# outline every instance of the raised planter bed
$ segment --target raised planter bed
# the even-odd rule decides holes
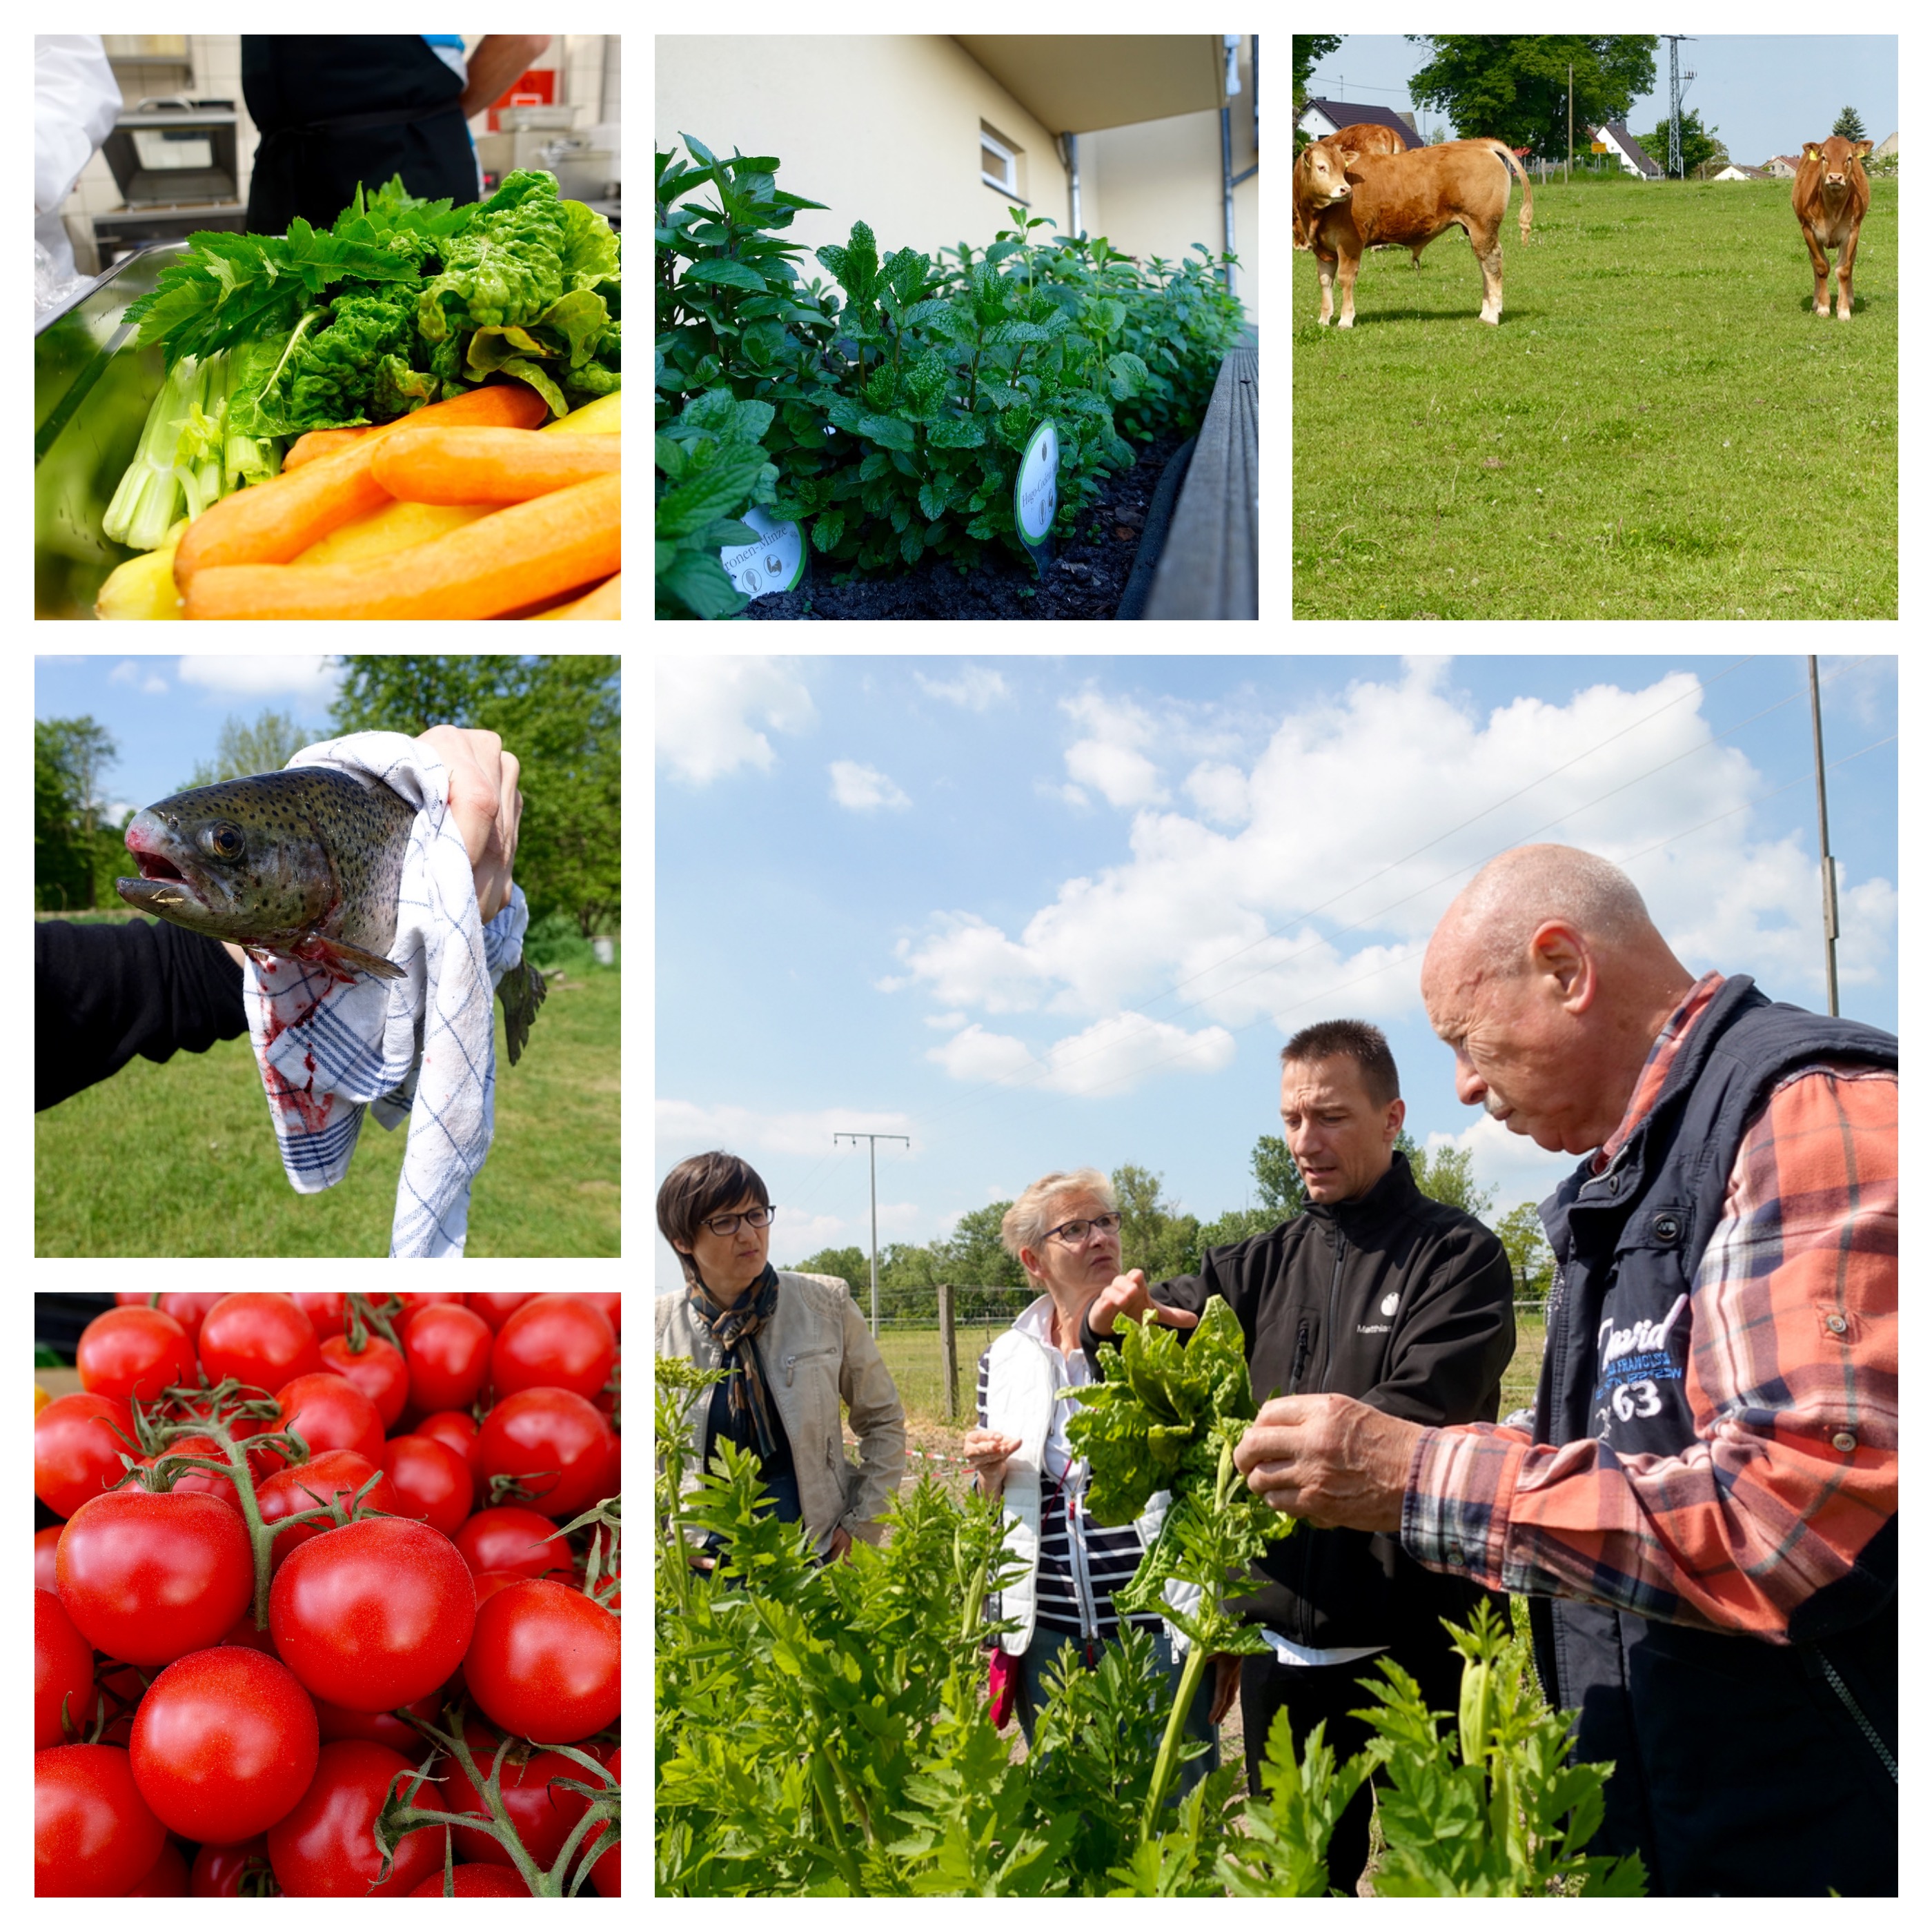
[[[1245,346],[1231,351],[1224,360],[1182,488],[1144,615],[1149,620],[1254,620],[1258,619],[1258,349]]]

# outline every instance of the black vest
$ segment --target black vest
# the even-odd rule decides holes
[[[1792,1621],[1790,1646],[1672,1625],[1666,1600],[1650,1616],[1565,1600],[1531,1600],[1536,1666],[1551,1703],[1576,1709],[1576,1756],[1616,1762],[1593,1851],[1642,1854],[1654,1894],[1889,1895],[1897,1892],[1897,1550],[1895,1520],[1865,1548],[1851,1574],[1810,1599]],[[1824,1058],[1897,1067],[1897,1040],[1874,1028],[1770,1002],[1741,975],[1727,980],[1680,1049],[1652,1112],[1603,1176],[1585,1162],[1539,1209],[1556,1262],[1534,1426],[1539,1444],[1594,1438],[1617,1457],[1679,1456],[1696,1440],[1685,1389],[1690,1286],[1717,1224],[1748,1120],[1780,1077]]]

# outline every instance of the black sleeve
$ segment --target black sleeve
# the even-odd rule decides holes
[[[136,1054],[160,1063],[178,1049],[203,1053],[216,1042],[246,1033],[241,968],[215,940],[167,923],[136,920],[106,925],[42,920],[35,923],[36,1037],[35,1110],[42,1110],[114,1074]]]
[[[1401,1324],[1387,1376],[1360,1398],[1384,1412],[1432,1427],[1497,1420],[1502,1376],[1514,1352],[1514,1272],[1499,1240],[1486,1228],[1473,1222],[1444,1242],[1440,1258]]]

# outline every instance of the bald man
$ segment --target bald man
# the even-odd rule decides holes
[[[1438,925],[1424,960],[1421,990],[1432,1028],[1455,1052],[1457,1094],[1543,1148],[1584,1156],[1540,1211],[1558,1264],[1532,1431],[1474,1424],[1428,1430],[1340,1396],[1287,1397],[1265,1405],[1237,1453],[1252,1487],[1288,1514],[1391,1534],[1426,1566],[1529,1597],[1538,1674],[1552,1705],[1576,1709],[1578,1758],[1616,1762],[1594,1852],[1640,1854],[1657,1895],[1888,1895],[1897,1892],[1897,1040],[1875,1028],[1770,1001],[1747,976],[1694,975],[1676,958],[1629,880],[1608,862],[1571,848],[1539,844],[1508,852],[1480,872]]]

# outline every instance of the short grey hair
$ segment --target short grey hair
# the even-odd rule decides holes
[[[1090,1167],[1047,1174],[1028,1186],[1008,1209],[1001,1222],[999,1239],[1007,1252],[1017,1262],[1024,1247],[1037,1252],[1053,1221],[1048,1212],[1049,1203],[1072,1195],[1089,1195],[1102,1202],[1106,1212],[1118,1210],[1118,1198],[1111,1179],[1099,1170]]]
[[[1472,960],[1488,977],[1511,977],[1526,968],[1529,940],[1540,925],[1552,918],[1564,920],[1588,938],[1618,947],[1656,931],[1643,899],[1627,874],[1606,860],[1576,848],[1546,843],[1517,848],[1487,862],[1456,901],[1462,930],[1470,942]]]

